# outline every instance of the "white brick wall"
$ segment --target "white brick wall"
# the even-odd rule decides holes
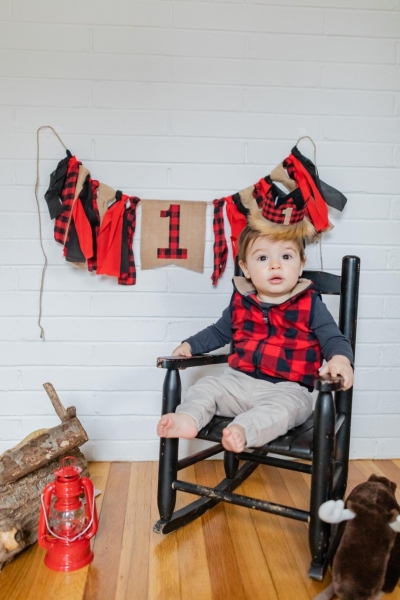
[[[118,286],[114,280],[74,269],[62,260],[60,247],[52,240],[52,226],[43,197],[50,173],[64,153],[56,138],[47,132],[41,134],[40,193],[44,243],[49,259],[42,312],[47,341],[40,341],[37,320],[42,258],[38,238],[38,220],[33,192],[36,173],[36,130],[40,125],[52,124],[68,146],[102,182],[144,198],[209,200],[252,184],[284,158],[300,135],[312,135],[318,147],[317,160],[322,178],[347,194],[349,203],[343,214],[330,211],[335,229],[323,238],[324,267],[337,272],[343,254],[358,254],[362,260],[362,270],[352,452],[353,457],[400,457],[400,0],[263,0],[195,1],[169,0],[133,2],[126,0],[55,1],[3,0],[0,4],[0,411],[0,453],[33,430],[57,423],[41,383],[51,380],[65,405],[75,404],[91,439],[85,450],[90,459],[157,459],[158,451],[155,427],[160,409],[163,373],[154,367],[157,355],[170,352],[180,340],[218,318],[230,295],[232,263],[215,290],[212,286],[212,210],[208,206],[205,269],[204,276],[172,267],[150,271],[140,271],[140,209],[134,247],[139,273],[136,287]],[[308,247],[309,266],[319,266],[318,247]],[[187,370],[182,377],[185,389],[199,374]],[[334,315],[338,314],[337,299],[326,300]],[[311,146],[304,141],[300,149],[313,159]]]

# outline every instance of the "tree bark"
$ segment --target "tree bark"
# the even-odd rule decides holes
[[[0,485],[11,483],[45,465],[56,458],[83,444],[88,441],[88,437],[79,420],[75,417],[69,418],[57,426],[49,429],[38,436],[5,452],[0,458]]]

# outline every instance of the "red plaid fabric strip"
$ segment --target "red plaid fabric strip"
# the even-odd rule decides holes
[[[135,285],[136,281],[136,268],[134,258],[133,247],[133,243],[134,235],[136,227],[136,210],[137,206],[141,199],[137,197],[129,197],[130,202],[130,206],[126,210],[125,214],[128,221],[128,238],[129,260],[128,274],[122,274],[118,279],[118,283],[121,285]]]
[[[168,210],[163,210],[159,212],[161,217],[170,219],[169,226],[169,248],[157,248],[157,258],[162,259],[187,259],[188,251],[179,247],[180,214],[180,204],[171,204]]]
[[[61,196],[62,203],[64,211],[55,219],[54,232],[54,237],[57,242],[64,244],[65,235],[67,226],[70,219],[71,210],[75,192],[79,169],[80,162],[74,156],[69,160],[67,174]],[[67,238],[65,245],[67,248],[68,240]]]
[[[87,266],[89,271],[96,271],[97,267],[97,263],[96,256],[97,253],[96,248],[96,241],[100,226],[100,217],[97,202],[97,192],[99,185],[99,181],[91,179],[92,193],[92,208],[96,215],[98,222],[94,229],[94,253],[93,257],[89,258],[87,261]]]
[[[224,220],[223,209],[225,201],[225,198],[213,201],[214,209],[213,227],[214,233],[214,269],[211,277],[213,286],[217,284],[218,280],[222,275],[225,269],[228,255],[228,248],[225,235],[224,226]]]

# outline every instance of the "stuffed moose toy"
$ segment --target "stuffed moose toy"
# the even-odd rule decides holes
[[[395,498],[396,484],[385,477],[371,475],[367,481],[355,487],[346,500],[346,504],[341,500],[331,500],[321,505],[319,515],[323,521],[339,524],[333,543],[332,584],[313,600],[329,600],[335,593],[341,600],[378,600],[386,593],[392,592],[396,586],[400,576],[400,507]]]

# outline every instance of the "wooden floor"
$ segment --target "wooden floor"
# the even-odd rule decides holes
[[[329,573],[322,584],[308,579],[309,555],[306,524],[244,508],[221,503],[200,519],[180,531],[165,537],[153,533],[152,526],[158,517],[156,503],[157,463],[117,462],[112,463],[92,463],[89,468],[96,487],[104,492],[97,499],[100,516],[99,530],[94,543],[94,561],[90,566],[68,574],[54,572],[46,568],[43,562],[44,552],[36,544],[22,553],[0,573],[0,600],[190,600],[309,600],[330,583]],[[307,509],[309,490],[309,476],[260,466],[237,491],[248,495]],[[372,473],[383,474],[400,485],[400,460],[387,461],[352,461],[351,465],[348,492]],[[208,461],[185,470],[186,477],[213,486],[223,475],[221,461]],[[400,586],[385,599],[400,600]],[[179,507],[189,502],[189,497],[179,498]]]

